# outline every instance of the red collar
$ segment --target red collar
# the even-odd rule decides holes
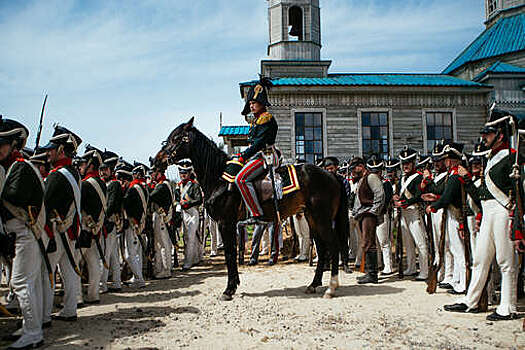
[[[156,182],[159,184],[165,181],[167,180],[165,179],[167,179],[165,175],[161,175],[158,181]]]
[[[452,167],[449,171],[449,174],[452,175],[458,175],[458,166],[456,166]]]
[[[93,170],[95,171],[91,171],[87,173],[86,173],[85,177],[81,180],[84,181],[85,181],[89,179],[90,178],[95,178],[99,177],[99,173],[98,170]]]
[[[131,188],[135,185],[140,185],[144,184],[144,179],[135,179],[131,181],[129,185],[129,188]]]
[[[185,185],[189,182],[193,182],[192,179],[189,178],[185,180],[181,180],[179,183],[179,185]]]
[[[499,146],[497,147],[492,149],[491,154],[493,156],[500,152],[502,150],[510,148],[508,142],[504,142]]]
[[[72,164],[72,159],[70,158],[65,158],[58,160],[54,165],[55,167],[49,172],[51,173],[56,171],[65,166],[71,166]]]

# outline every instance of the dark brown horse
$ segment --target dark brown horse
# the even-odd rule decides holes
[[[218,224],[223,239],[228,277],[227,287],[222,296],[222,300],[231,300],[240,282],[237,266],[236,225],[244,213],[244,205],[238,189],[228,190],[228,184],[221,178],[229,156],[219,149],[213,141],[209,139],[194,127],[193,118],[187,123],[183,123],[173,130],[154,159],[156,166],[165,167],[187,157],[192,160],[197,178],[204,192],[206,207],[209,214]],[[322,285],[323,267],[328,258],[331,263],[331,276],[330,285],[325,294],[327,298],[333,297],[338,286],[338,261],[339,253],[337,232],[342,225],[341,217],[347,216],[346,207],[340,205],[341,191],[340,184],[334,176],[314,165],[307,164],[296,167],[300,189],[285,196],[279,201],[279,212],[283,219],[292,216],[300,210],[304,210],[310,229],[311,234],[316,244],[319,260],[312,283],[306,288],[306,293],[315,293],[317,287]],[[276,213],[271,199],[262,203],[265,221],[275,221]],[[288,170],[284,167],[276,170],[278,174]]]

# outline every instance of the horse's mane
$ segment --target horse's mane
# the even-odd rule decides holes
[[[210,198],[209,197],[218,184],[221,176],[224,171],[228,157],[228,155],[217,146],[215,142],[210,139],[202,133],[197,128],[193,127],[190,130],[193,135],[192,140],[192,150],[191,159],[199,182],[204,192],[205,197]]]

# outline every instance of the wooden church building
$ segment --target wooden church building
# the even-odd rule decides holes
[[[430,74],[348,73],[329,73],[331,60],[321,60],[321,20],[319,0],[268,0],[269,43],[267,59],[261,61],[261,74],[271,78],[274,85],[270,92],[270,111],[277,119],[279,126],[277,143],[287,161],[293,161],[297,156],[311,162],[328,155],[346,159],[356,155],[368,156],[375,153],[385,158],[389,155],[395,155],[407,144],[427,154],[437,140],[446,139],[466,143],[468,151],[479,136],[479,131],[486,120],[490,104],[494,101],[503,108],[525,112],[525,0],[486,0],[486,29],[442,73]],[[220,133],[230,151],[245,145],[248,128],[244,126],[222,126]],[[239,83],[242,99],[253,81]]]

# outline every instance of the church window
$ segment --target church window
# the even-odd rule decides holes
[[[451,112],[426,112],[425,116],[426,120],[426,146],[427,152],[431,152],[436,142],[439,142],[440,140],[451,141],[453,140],[453,116]]]
[[[303,159],[309,163],[314,163],[323,158],[323,130],[322,113],[309,113],[297,112],[295,115],[295,150],[296,156]]]
[[[498,4],[498,0],[487,0],[488,2],[488,13],[490,14],[497,10],[498,7],[497,2]]]
[[[362,112],[361,115],[362,147],[362,156],[367,158],[373,154],[377,155],[380,159],[387,159],[389,152],[389,129],[388,112]]]
[[[289,26],[289,39],[294,40],[303,41],[303,16],[302,9],[298,6],[292,6],[289,10],[288,22]]]

